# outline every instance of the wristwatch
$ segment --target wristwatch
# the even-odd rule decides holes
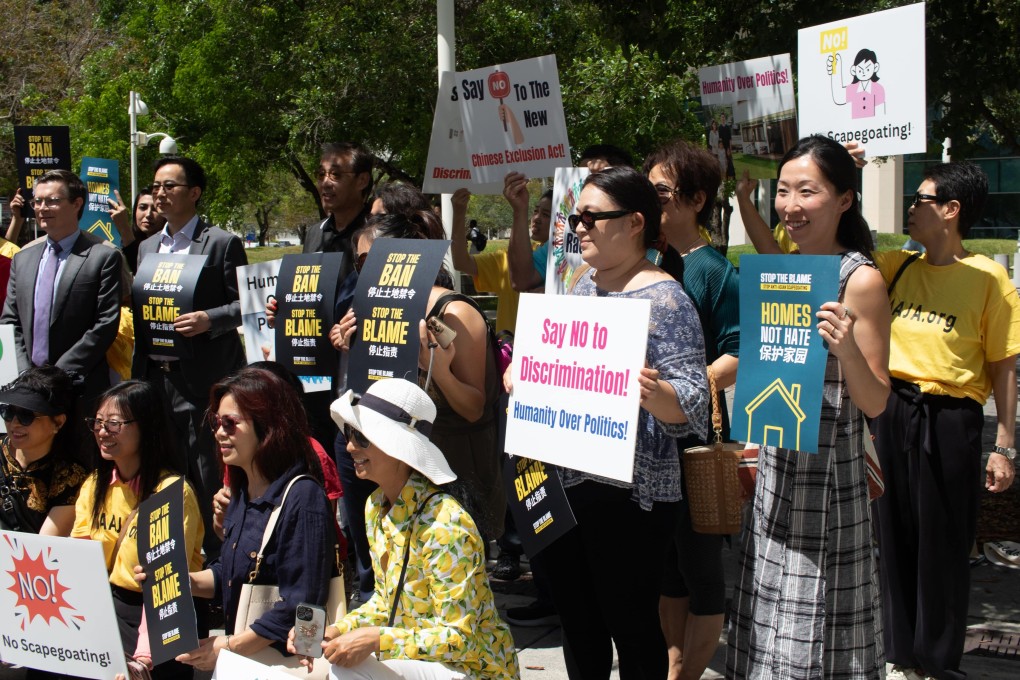
[[[1012,447],[1002,447],[997,445],[993,447],[993,452],[1004,456],[1011,461],[1015,461],[1017,454],[1017,449]]]

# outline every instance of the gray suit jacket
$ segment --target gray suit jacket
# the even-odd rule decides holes
[[[51,311],[49,343],[49,362],[65,370],[78,372],[85,380],[85,396],[91,400],[110,385],[109,367],[105,355],[117,335],[120,313],[122,256],[117,251],[103,244],[102,239],[83,231],[73,245],[60,277]],[[13,259],[7,293],[0,322],[14,325],[19,371],[31,367],[31,349],[33,344],[34,294],[38,272],[45,246],[44,239],[17,253]]]
[[[181,360],[180,368],[194,404],[206,407],[210,386],[245,364],[244,352],[237,329],[241,324],[241,313],[236,268],[247,264],[247,259],[241,239],[221,229],[199,220],[189,254],[207,254],[206,262],[198,282],[194,300],[195,311],[207,311],[212,325],[209,331],[190,339],[193,357]],[[132,377],[144,379],[147,373],[148,352],[136,343],[132,366]],[[151,253],[159,253],[160,232],[142,241],[138,250],[138,265]],[[139,320],[136,315],[135,322],[136,338],[140,337]]]

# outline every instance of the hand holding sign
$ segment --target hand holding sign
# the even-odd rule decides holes
[[[488,76],[487,83],[490,96],[495,99],[499,99],[500,109],[500,117],[503,123],[504,132],[507,132],[507,121],[503,114],[503,99],[510,94],[511,86],[509,77],[505,72],[497,71]]]

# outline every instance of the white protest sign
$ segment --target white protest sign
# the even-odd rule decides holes
[[[0,532],[0,657],[5,662],[77,677],[109,680],[117,673],[127,674],[102,548],[98,542],[78,539],[46,537],[18,532]]]
[[[14,381],[19,375],[17,364],[15,339],[14,326],[9,324],[0,325],[0,385],[6,385]],[[0,419],[0,432],[6,432],[5,423]]]
[[[746,169],[753,178],[773,178],[780,159],[797,141],[796,110],[789,53],[745,61],[707,67],[699,70],[701,101],[705,113],[706,139],[709,150],[718,159],[724,178],[730,165],[738,178]]]
[[[455,94],[459,100],[468,154],[469,165],[476,180],[483,182],[501,182],[509,171],[518,171],[532,178],[552,176],[556,168],[570,164],[570,153],[555,55],[546,56],[457,73]]]
[[[650,300],[579,296],[521,294],[512,371],[513,389],[507,415],[506,452],[623,481],[632,482],[640,398],[638,375],[645,362],[650,306]]]
[[[221,650],[218,655],[216,664],[210,680],[235,680],[241,678],[249,680],[293,680],[293,675],[288,674],[226,650]]]
[[[926,151],[926,117],[924,3],[919,3],[798,30],[798,55],[799,125],[801,135],[821,134],[841,143],[852,141],[862,144],[869,156],[895,155]]]
[[[575,269],[583,263],[580,253],[579,238],[568,227],[567,217],[574,213],[584,181],[590,172],[587,167],[556,168],[553,187],[552,214],[546,269],[545,294],[565,294],[570,279]]]
[[[503,186],[502,177],[499,181],[486,184],[475,181],[469,163],[469,154],[465,142],[460,107],[455,90],[456,72],[445,71],[440,73],[440,78],[425,176],[422,189],[423,193],[451,193],[464,186],[478,194],[497,194],[502,192]]]

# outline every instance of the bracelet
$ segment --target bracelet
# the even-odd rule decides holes
[[[232,635],[228,634],[224,637],[226,637],[226,646],[228,651],[233,652],[232,648],[231,647],[231,636]]]

